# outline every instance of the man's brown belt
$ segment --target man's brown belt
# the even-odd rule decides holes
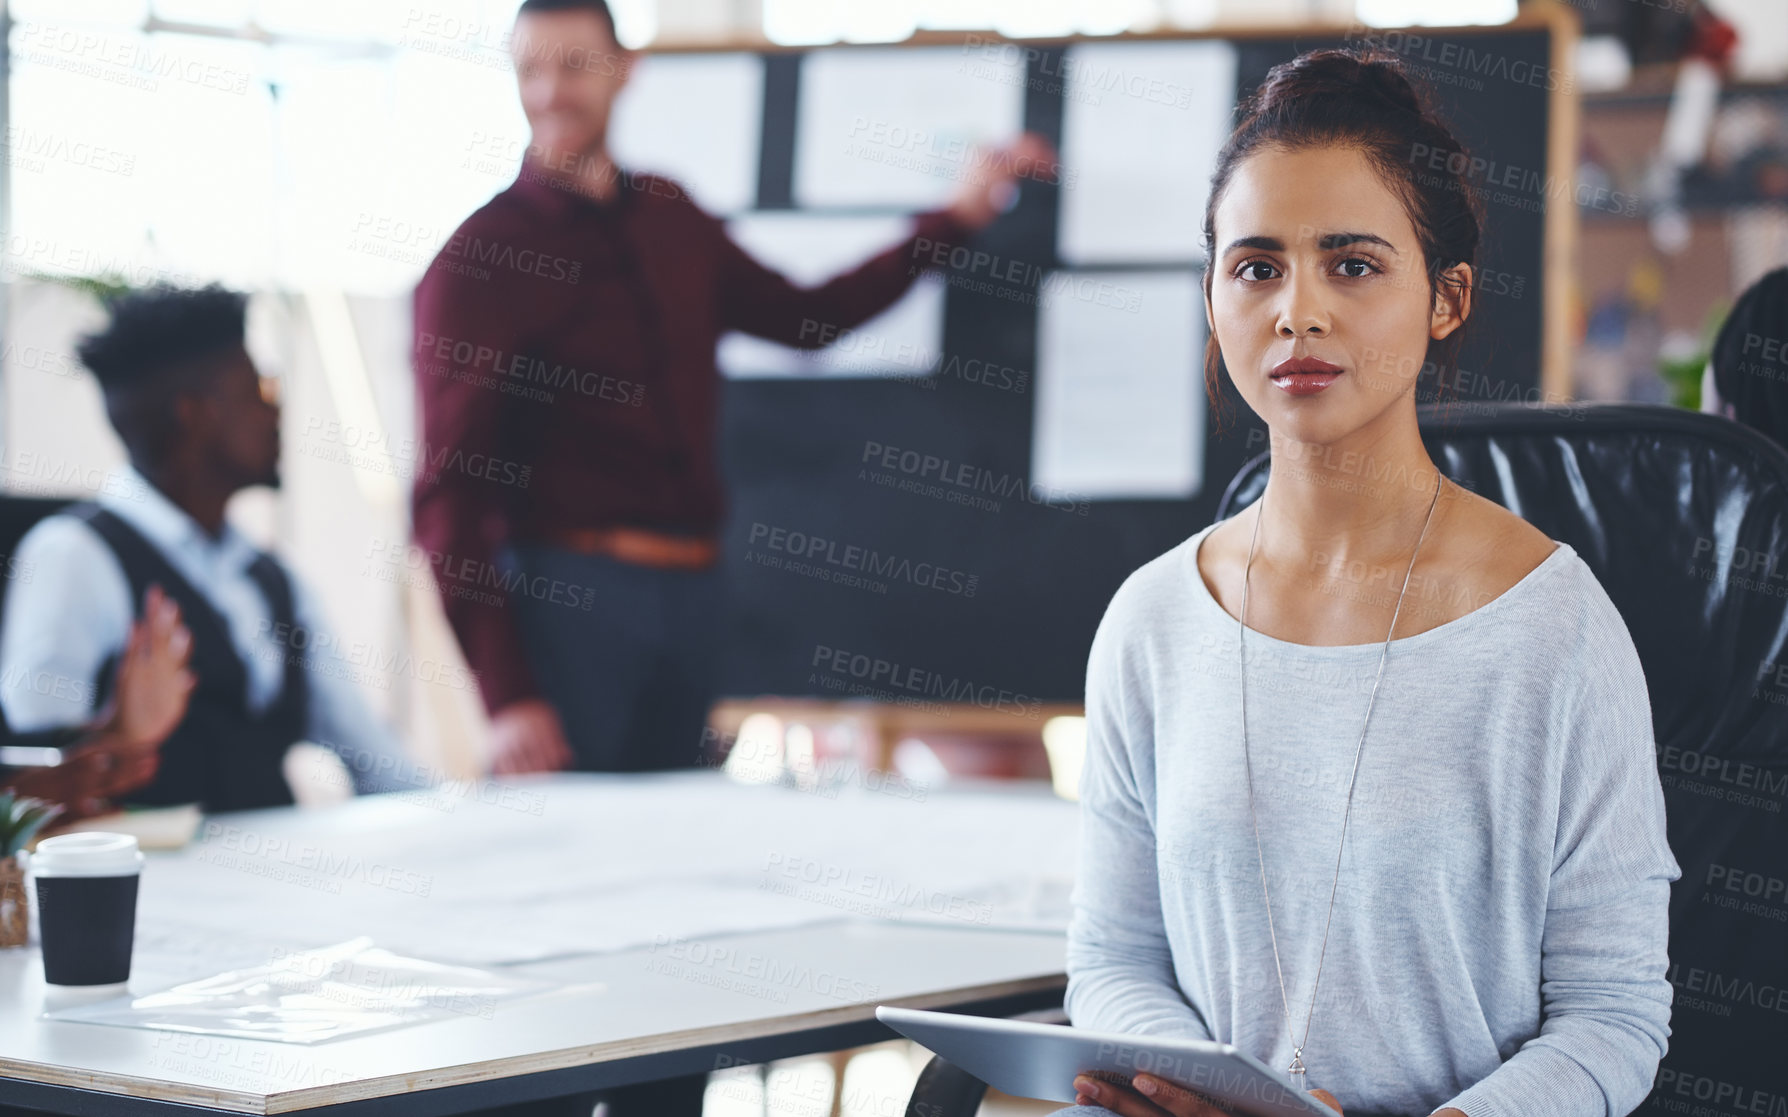
[[[718,557],[718,541],[710,538],[667,535],[636,528],[616,527],[597,529],[570,529],[542,534],[538,541],[547,545],[590,555],[601,555],[632,564],[651,567],[677,569],[702,569],[713,565]]]

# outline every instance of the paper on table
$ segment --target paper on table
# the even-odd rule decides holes
[[[647,55],[632,73],[615,109],[612,142],[617,161],[626,168],[661,173],[682,183],[701,207],[714,213],[732,213],[750,208],[756,201],[764,82],[763,60],[755,54]]]
[[[811,51],[803,58],[798,109],[794,193],[797,205],[932,207],[946,202],[970,172],[973,147],[1008,142],[1021,131],[1025,74],[1020,50],[994,51],[991,58],[959,48],[852,49]]]
[[[828,343],[824,349],[804,351],[735,332],[724,336],[718,349],[719,366],[729,376],[795,375],[816,376],[920,376],[930,374],[937,364],[942,343],[944,285],[935,275],[920,278],[901,299],[878,315],[848,330],[832,323],[812,322],[813,337]],[[767,213],[742,216],[728,223],[728,232],[751,256],[803,286],[811,286],[854,267],[910,235],[911,221],[906,217],[844,217]]]
[[[1186,499],[1198,493],[1202,481],[1204,399],[1201,388],[1202,300],[1196,272],[1188,271],[1053,273],[1046,286],[1054,293],[1039,314],[1038,372],[1033,434],[1033,480],[1043,488],[1089,499]]]
[[[209,820],[192,848],[149,857],[139,897],[137,962],[160,985],[263,962],[278,948],[310,948],[365,935],[392,952],[449,963],[490,966],[650,946],[663,941],[788,928],[849,917],[904,919],[942,915],[959,926],[978,927],[1003,886],[1022,890],[1032,878],[1071,875],[1077,846],[1075,805],[1046,795],[949,793],[857,781],[816,792],[740,784],[713,771],[647,776],[553,776],[432,810],[398,796],[369,796],[320,810],[259,812]]]
[[[969,893],[967,909],[973,913],[971,924],[982,929],[1051,932],[1065,932],[1072,914],[1072,877],[1057,877],[1041,877],[1003,881]],[[920,922],[959,927],[965,922],[958,914],[919,911],[904,917],[904,922]]]
[[[277,954],[270,962],[179,985],[155,994],[110,1000],[45,1012],[48,1019],[307,1044],[455,1015],[492,1015],[498,1002],[549,990],[550,983],[404,957],[376,947],[364,937],[325,948]]]
[[[1078,45],[1069,50],[1063,67],[1069,78],[1063,126],[1063,181],[1059,243],[1060,257],[1072,263],[1194,262],[1203,256],[1202,226],[1208,186],[1218,152],[1227,135],[1234,101],[1236,65],[1234,48],[1222,41]]]

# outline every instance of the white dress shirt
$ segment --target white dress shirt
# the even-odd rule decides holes
[[[55,514],[33,526],[15,552],[15,569],[24,573],[8,587],[0,639],[0,704],[12,729],[21,733],[85,722],[94,715],[95,683],[102,665],[122,652],[137,613],[127,576],[109,545],[85,521]],[[248,570],[261,552],[227,523],[216,540],[132,468],[113,476],[96,501],[142,535],[223,617],[246,674],[248,707],[258,715],[282,694],[287,653],[273,630],[271,606]],[[307,685],[305,737],[341,755],[360,793],[421,783],[395,735],[369,708],[344,662],[313,646],[303,651]],[[291,576],[295,624],[311,633],[328,632],[304,587]]]

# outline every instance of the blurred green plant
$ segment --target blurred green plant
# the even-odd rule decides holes
[[[1705,368],[1709,360],[1714,341],[1731,308],[1730,303],[1722,302],[1711,307],[1705,320],[1699,345],[1694,353],[1677,357],[1660,357],[1659,373],[1669,393],[1670,401],[1674,406],[1690,410],[1699,410],[1701,403],[1701,386]]]
[[[27,846],[40,830],[62,813],[62,807],[44,800],[16,795],[8,791],[0,791],[0,860],[12,857]]]
[[[87,293],[103,305],[108,304],[114,299],[133,290],[132,286],[121,273],[107,272],[92,276],[76,276],[38,272],[26,272],[25,278],[39,282],[59,285]]]

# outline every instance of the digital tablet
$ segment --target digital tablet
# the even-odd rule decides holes
[[[1135,1074],[1145,1072],[1199,1093],[1222,1107],[1249,1117],[1335,1117],[1335,1111],[1246,1053],[1226,1043],[1090,1032],[1066,1026],[877,1006],[877,1019],[996,1089],[1013,1096],[1072,1103],[1078,1095],[1072,1081],[1081,1073],[1127,1085]]]

